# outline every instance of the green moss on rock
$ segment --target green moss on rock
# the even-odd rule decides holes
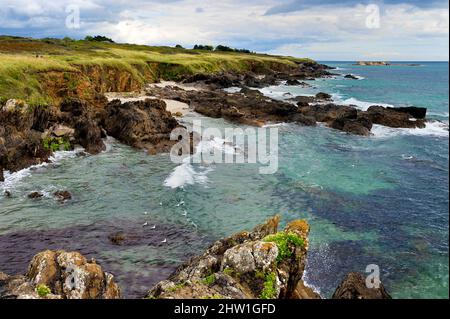
[[[283,260],[291,257],[293,253],[292,247],[304,247],[304,240],[296,234],[292,232],[278,232],[278,233],[264,237],[263,241],[268,242],[272,242],[276,244],[278,248],[279,252],[278,251],[277,261],[280,262]]]

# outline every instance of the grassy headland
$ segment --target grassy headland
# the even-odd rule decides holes
[[[176,80],[191,74],[202,73],[216,73],[230,71],[243,72],[247,71],[260,72],[267,70],[285,70],[299,63],[312,61],[308,59],[233,52],[216,52],[167,47],[154,47],[142,45],[120,44],[80,40],[54,39],[34,39],[2,36],[0,40],[0,101],[12,98],[22,99],[32,105],[40,105],[59,102],[66,96],[77,96],[94,101],[98,94],[113,91],[132,91],[140,89],[145,82],[153,82],[159,80]]]

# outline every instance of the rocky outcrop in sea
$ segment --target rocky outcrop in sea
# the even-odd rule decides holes
[[[95,260],[88,260],[78,252],[54,251],[48,250],[35,255],[29,265],[27,273],[24,275],[8,276],[0,271],[0,299],[117,299],[121,297],[120,290],[114,279],[114,276],[104,271],[101,266],[97,264]]]
[[[322,297],[306,284],[303,279],[307,259],[309,226],[305,220],[297,220],[290,222],[282,231],[277,230],[281,217],[275,216],[248,232],[243,231],[215,242],[200,255],[192,258],[180,267],[168,278],[158,283],[147,292],[145,299],[319,299]],[[105,272],[95,260],[89,260],[77,252],[56,251],[46,250],[34,256],[25,275],[8,276],[0,271],[0,299],[121,299],[120,289],[112,274]],[[350,273],[339,286],[332,297],[336,299],[387,299],[391,297],[382,284],[377,288],[367,288],[364,277],[358,273]]]

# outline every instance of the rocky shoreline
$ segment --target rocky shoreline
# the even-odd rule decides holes
[[[180,267],[166,280],[160,282],[150,289],[144,298],[149,299],[319,299],[322,297],[302,281],[307,258],[309,226],[305,220],[292,221],[282,231],[278,231],[280,216],[275,216],[248,232],[244,231],[213,243],[202,255],[194,257]],[[8,276],[0,271],[0,299],[118,299],[122,297],[120,289],[112,274],[106,273],[94,259],[89,260],[77,252],[54,251],[46,250],[34,256],[25,275]],[[366,287],[364,276],[357,273],[350,273],[339,286],[333,296],[334,299],[390,299],[389,295],[382,284],[377,288],[370,289]]]
[[[178,111],[172,113],[167,110],[167,103],[171,102],[185,105],[185,108],[212,118],[223,118],[229,121],[248,125],[261,126],[268,123],[297,123],[301,125],[314,126],[318,123],[324,123],[331,128],[352,134],[369,136],[373,123],[396,128],[424,128],[426,120],[426,109],[417,107],[389,108],[373,105],[366,111],[358,110],[354,105],[339,105],[332,102],[331,96],[325,93],[319,93],[315,96],[297,96],[283,102],[264,96],[257,88],[283,83],[290,85],[303,85],[300,81],[333,76],[328,66],[310,62],[305,62],[284,71],[264,70],[259,73],[247,72],[240,74],[229,72],[217,74],[199,74],[182,77],[179,82],[172,85],[148,85],[143,92],[136,94],[142,98],[132,101],[108,100],[105,95],[99,94],[95,105],[78,97],[65,98],[60,105],[53,105],[33,107],[20,100],[8,100],[0,109],[0,181],[4,180],[4,170],[12,172],[37,164],[47,162],[54,151],[73,149],[75,145],[81,145],[89,154],[97,154],[106,148],[102,139],[109,135],[128,145],[145,150],[152,154],[167,152],[174,143],[170,138],[170,132],[179,125],[176,117],[183,115]],[[240,88],[237,93],[230,93],[223,90],[232,87]]]

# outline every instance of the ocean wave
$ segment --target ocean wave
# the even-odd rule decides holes
[[[449,126],[445,123],[438,121],[430,121],[426,123],[426,127],[421,129],[422,128],[393,128],[380,125],[373,125],[372,131],[373,137],[380,138],[386,138],[394,136],[405,135],[428,136],[444,137],[449,138]]]
[[[213,169],[209,168],[200,167],[195,169],[194,166],[188,162],[186,162],[176,167],[166,180],[164,182],[164,186],[172,188],[178,188],[183,187],[186,185],[200,184],[204,184],[208,181],[207,174]]]
[[[377,105],[385,107],[394,107],[393,105],[385,103],[381,103],[365,101],[362,101],[355,98],[349,98],[342,100],[341,96],[338,94],[332,94],[333,99],[336,104],[341,105],[353,105],[359,109],[363,111],[367,111],[370,106]]]
[[[78,153],[85,151],[83,148],[77,148],[72,151],[60,151],[54,152],[52,156],[49,158],[49,162],[45,162],[40,164],[34,165],[18,171],[16,172],[5,171],[4,176],[4,182],[0,183],[0,186],[4,191],[13,189],[20,181],[27,177],[31,176],[34,171],[48,167],[49,165],[56,164],[66,159],[72,158],[76,157]]]
[[[172,188],[181,188],[187,185],[202,184],[206,184],[208,180],[207,174],[214,170],[212,167],[203,167],[205,166],[191,164],[195,158],[200,160],[196,162],[200,162],[202,154],[214,151],[218,151],[222,154],[236,154],[238,148],[230,142],[216,137],[207,141],[201,141],[198,145],[195,154],[184,159],[182,164],[176,167],[164,182],[164,186]]]

